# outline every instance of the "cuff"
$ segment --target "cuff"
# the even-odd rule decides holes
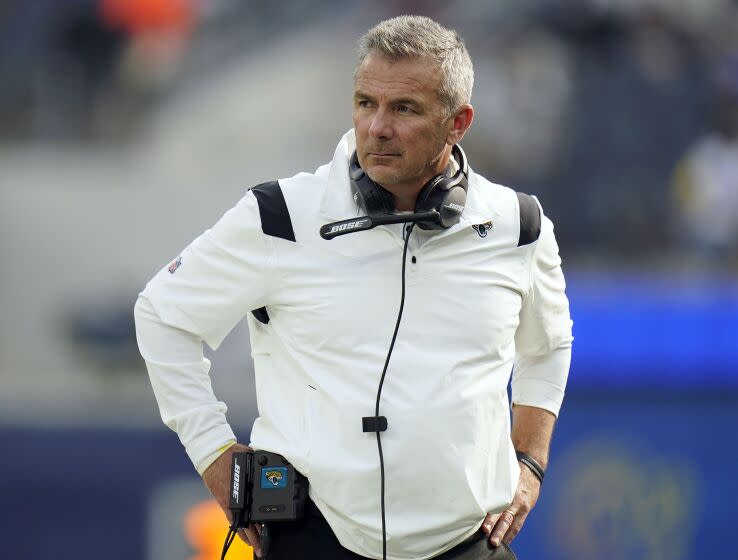
[[[202,476],[209,466],[237,442],[233,439],[208,456],[200,463],[195,466],[200,476]]]
[[[221,424],[212,429],[189,442],[186,446],[186,451],[190,459],[200,475],[217,457],[218,451],[225,446],[236,441],[235,435],[228,424]]]
[[[538,407],[549,411],[558,416],[563,400],[569,369],[571,354],[571,348],[560,348],[543,357],[521,357],[516,361],[512,384],[512,403],[522,405]]]

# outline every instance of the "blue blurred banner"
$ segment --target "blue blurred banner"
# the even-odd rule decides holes
[[[611,273],[587,276],[580,273],[569,278],[568,289],[574,326],[574,352],[569,384],[570,389],[638,388],[693,389],[738,388],[738,285],[734,279],[631,275]]]
[[[738,495],[738,482],[731,467],[738,459],[738,438],[725,435],[725,428],[738,426],[738,397],[735,393],[698,399],[686,393],[679,395],[664,393],[656,398],[609,398],[605,395],[574,395],[566,402],[556,429],[550,463],[540,500],[519,538],[516,547],[520,559],[575,560],[629,559],[634,560],[677,560],[697,558],[729,558],[725,548],[732,542],[738,516],[733,497]]]

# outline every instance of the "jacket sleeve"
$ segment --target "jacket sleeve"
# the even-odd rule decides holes
[[[215,397],[209,376],[210,362],[203,355],[202,340],[194,335],[163,323],[146,297],[140,296],[135,307],[136,331],[140,351],[145,361],[162,420],[168,427],[176,432],[194,466],[200,474],[219,456],[218,450],[223,449],[236,440],[235,436],[226,419],[227,406]]]
[[[562,403],[570,365],[572,338],[572,324],[569,311],[569,304],[565,291],[565,283],[552,222],[542,214],[541,231],[539,238],[532,246],[527,292],[523,296],[519,325],[515,336],[516,352],[512,380],[512,403],[540,407],[558,415]]]
[[[218,348],[225,337],[248,311],[265,306],[270,282],[271,259],[267,240],[262,231],[258,205],[254,193],[248,192],[235,207],[228,211],[215,226],[196,239],[169,265],[161,269],[147,285],[142,293],[150,302],[163,323],[195,335],[214,349]]]
[[[253,193],[247,193],[237,206],[227,212],[217,224],[190,244],[173,263],[163,268],[147,285],[139,297],[135,307],[136,332],[140,350],[145,362],[163,422],[177,433],[195,467],[201,473],[235,437],[225,418],[226,406],[215,397],[209,377],[210,362],[203,356],[203,341],[215,349],[245,314],[264,305],[267,301],[271,259],[261,227],[258,205]]]

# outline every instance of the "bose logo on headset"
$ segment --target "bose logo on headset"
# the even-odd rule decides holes
[[[464,206],[454,203],[450,203],[444,206],[444,207],[449,209],[454,210],[460,213],[464,211]]]
[[[337,225],[332,226],[329,233],[333,233],[340,232],[357,228],[362,226],[368,222],[368,219],[359,219],[352,222],[344,223]]]

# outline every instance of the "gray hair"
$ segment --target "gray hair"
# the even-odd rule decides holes
[[[439,98],[446,107],[447,115],[451,115],[455,111],[463,104],[470,102],[474,78],[474,74],[472,62],[463,40],[456,31],[442,26],[428,17],[403,15],[380,22],[372,28],[359,40],[358,65],[360,66],[369,54],[375,53],[393,60],[409,58],[428,58],[437,61],[440,67],[441,83],[438,93]]]

